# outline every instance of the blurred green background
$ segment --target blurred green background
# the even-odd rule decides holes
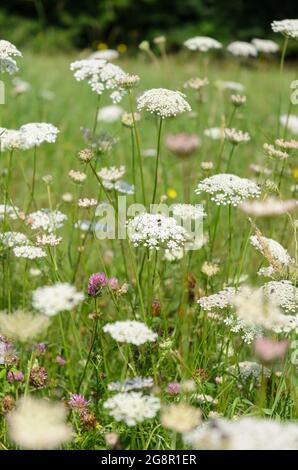
[[[279,2],[272,0],[199,0],[84,0],[0,0],[0,23],[1,37],[11,41],[21,48],[28,47],[35,51],[68,51],[75,48],[102,48],[106,45],[113,48],[119,47],[120,52],[134,52],[136,46],[144,39],[149,40],[161,34],[166,34],[169,48],[174,51],[179,47],[184,40],[193,35],[209,35],[225,42],[232,40],[249,40],[254,37],[273,37],[269,22],[280,19],[297,17],[297,0],[286,0]]]

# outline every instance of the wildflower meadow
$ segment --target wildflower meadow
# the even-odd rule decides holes
[[[268,32],[274,40],[256,39],[225,42],[199,35],[186,40],[176,53],[168,52],[166,35],[141,43],[134,55],[122,54],[113,49],[88,50],[39,54],[0,38],[0,181],[1,189],[0,212],[0,449],[131,450],[189,450],[298,449],[298,220],[297,201],[298,179],[298,80],[297,59],[288,59],[288,51],[298,49],[298,19],[268,22]]]

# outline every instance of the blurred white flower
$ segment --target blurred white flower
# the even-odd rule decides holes
[[[75,287],[67,283],[56,283],[55,285],[49,286],[40,287],[33,291],[33,297],[32,304],[34,308],[44,314],[49,316],[53,316],[63,311],[69,311],[76,307],[84,298],[83,293],[76,291]]]
[[[160,408],[160,400],[156,397],[145,395],[139,392],[131,392],[129,393],[119,393],[105,401],[103,405],[104,408],[109,410],[109,414],[117,421],[124,421],[129,426],[133,426],[144,421],[144,420],[154,418]]]
[[[205,36],[197,36],[187,40],[184,42],[184,46],[193,51],[207,52],[211,49],[220,49],[222,48],[222,44],[216,40],[212,38]]]

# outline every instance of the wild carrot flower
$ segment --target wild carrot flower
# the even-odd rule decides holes
[[[67,283],[56,283],[55,285],[49,286],[40,287],[33,291],[33,296],[32,303],[34,308],[44,314],[50,316],[56,315],[60,312],[65,311],[69,311],[76,307],[83,299],[84,297],[82,293],[76,291],[75,287]]]
[[[241,41],[237,41],[230,43],[227,47],[227,51],[231,53],[231,54],[235,56],[246,57],[253,56],[251,57],[256,57],[258,53],[257,49],[256,48],[253,44],[247,42]]]
[[[117,421],[124,421],[129,426],[134,426],[138,423],[145,421],[143,420],[154,418],[160,408],[160,402],[159,398],[143,394],[139,392],[124,392],[117,394],[105,401],[103,405],[105,409],[109,410],[109,414]]]
[[[189,104],[185,99],[185,95],[180,92],[162,88],[156,88],[145,91],[138,99],[137,104],[138,110],[140,111],[144,109],[149,112],[163,118],[173,117],[186,111],[191,111],[191,108]]]
[[[157,334],[155,333],[143,323],[138,321],[132,320],[133,321],[126,320],[128,321],[117,321],[113,323],[108,323],[103,327],[103,331],[110,334],[112,338],[119,342],[130,343],[138,346],[143,344],[147,342],[155,342],[157,338]]]
[[[66,422],[66,410],[63,405],[41,399],[29,397],[19,399],[14,410],[8,414],[7,419],[10,438],[15,444],[25,449],[53,449],[71,440],[72,434],[71,427]]]
[[[212,38],[205,36],[197,36],[187,40],[184,42],[184,46],[193,51],[207,52],[211,49],[220,49],[222,48],[222,44],[216,40]]]

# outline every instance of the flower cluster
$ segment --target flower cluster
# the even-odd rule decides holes
[[[207,178],[200,182],[195,190],[196,194],[200,194],[204,192],[211,194],[211,200],[215,202],[218,205],[226,205],[230,204],[233,206],[237,206],[245,200],[249,198],[258,198],[261,192],[259,187],[252,181],[248,179],[239,177],[232,174],[218,174]]]
[[[124,421],[129,426],[134,426],[138,423],[142,422],[147,419],[154,418],[160,408],[160,402],[159,398],[147,395],[144,395],[140,392],[125,392],[123,393],[119,393],[108,399],[103,405],[105,409],[109,410],[109,414],[117,421]]]
[[[161,248],[167,248],[171,250],[175,250],[184,246],[189,237],[184,227],[180,226],[173,217],[169,217],[159,214],[155,214],[143,213],[130,220],[128,223],[128,235],[134,246],[142,246],[158,250]]]
[[[251,57],[256,57],[258,53],[257,48],[252,44],[247,42],[241,41],[237,41],[230,43],[227,47],[228,52],[235,56],[246,57],[253,56]]]
[[[9,74],[13,74],[19,70],[16,62],[14,58],[12,57],[21,57],[22,55],[20,51],[11,43],[8,41],[4,40],[0,40],[0,72],[8,72]]]
[[[222,44],[216,40],[210,37],[201,36],[197,36],[187,40],[184,42],[184,46],[191,50],[195,51],[206,52],[210,50],[211,49],[220,49],[222,48]]]
[[[103,327],[103,331],[110,334],[112,338],[119,342],[130,343],[139,346],[147,342],[155,342],[157,338],[157,334],[147,327],[144,323],[137,321],[128,321],[117,321],[114,323],[108,323]]]
[[[162,88],[156,88],[145,91],[138,99],[137,104],[138,110],[140,111],[144,109],[149,112],[157,115],[163,118],[172,117],[182,113],[186,111],[191,111],[191,108],[189,104],[185,99],[185,95],[179,91],[175,91]]]
[[[76,307],[84,298],[82,293],[76,291],[75,287],[67,283],[56,283],[55,285],[49,286],[40,287],[33,291],[33,297],[32,304],[34,308],[44,314],[49,316],[53,316],[60,312],[65,311],[69,311]]]
[[[298,37],[298,19],[284,19],[286,20],[277,21],[273,21],[271,24],[272,30],[277,33],[280,33],[285,36],[291,38],[297,39]]]

